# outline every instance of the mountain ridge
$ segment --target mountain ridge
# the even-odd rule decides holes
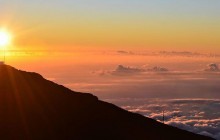
[[[124,139],[129,140],[136,139],[140,140],[144,139],[155,140],[177,139],[182,140],[188,139],[211,140],[212,138],[195,134],[170,126],[158,122],[152,119],[143,116],[139,114],[129,112],[114,105],[100,100],[95,96],[89,93],[82,93],[74,91],[43,78],[40,74],[33,72],[28,72],[16,69],[8,65],[0,65],[0,139],[33,140],[40,140],[52,139],[59,140],[63,139],[67,140],[72,139],[82,140],[93,139],[103,139],[108,140],[112,139],[119,140]]]

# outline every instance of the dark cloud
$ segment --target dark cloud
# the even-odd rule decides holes
[[[136,75],[143,74],[147,72],[166,72],[169,70],[166,68],[156,66],[152,68],[146,68],[146,66],[143,66],[139,68],[137,67],[133,67],[121,65],[119,65],[114,69],[116,70],[102,70],[92,71],[92,74],[101,75],[99,76],[110,75],[122,76],[131,75]]]
[[[130,51],[123,51],[119,50],[121,51],[117,51],[118,54],[129,55],[135,55],[135,53]]]
[[[186,77],[188,74],[189,78],[189,79],[186,78],[185,80],[198,80],[198,77],[197,79],[192,76],[201,76],[201,78],[208,75],[207,74],[203,72],[220,72],[220,69],[218,64],[213,63],[209,64],[208,63],[206,70],[205,68],[204,71],[191,71],[186,72],[182,71],[171,71],[167,68],[158,66],[151,67],[148,65],[147,64],[140,67],[134,67],[122,65],[121,64],[116,67],[115,70],[100,70],[94,71],[91,73],[103,76],[104,75],[128,75],[145,74],[149,74],[149,72],[153,72],[158,73],[169,72],[163,74],[170,75],[177,75],[181,76],[185,75]],[[210,74],[209,76],[211,76]]]
[[[135,74],[145,72],[145,69],[138,68],[126,66],[121,65],[117,65],[119,66],[113,71],[112,70],[112,74],[116,75],[131,74]]]
[[[163,68],[163,67],[156,66],[152,68],[141,67],[141,68],[126,66],[122,65],[118,65],[118,66],[115,70],[111,71],[108,72],[114,75],[121,75],[136,74],[142,74],[146,72],[167,72],[168,70],[167,68]]]
[[[165,72],[169,70],[166,68],[155,66],[155,67],[148,69],[145,71],[152,72]]]
[[[149,66],[148,65],[144,65],[140,67],[134,67],[122,65],[118,65],[115,69],[116,70],[101,70],[91,72],[94,74],[100,75],[102,76],[107,74],[114,75],[127,75],[144,74],[148,74],[148,72],[156,72],[154,73],[163,72],[170,72],[165,74],[174,75],[186,75],[190,76],[191,80],[193,80],[193,79],[192,75],[197,76],[199,75],[203,77],[207,74],[205,74],[201,71],[181,72],[182,71],[177,72],[173,71],[169,71],[168,69],[164,67],[156,66],[149,68]],[[208,69],[207,67],[204,71],[209,72],[220,72],[220,68],[219,68],[218,64],[212,63],[207,65]],[[190,80],[188,79],[187,79],[185,80]],[[194,80],[196,80],[195,78]]]
[[[184,51],[161,51],[157,54],[161,55],[170,56],[176,56],[191,57],[207,57],[211,58],[220,57],[220,56],[219,54],[211,53],[200,53],[196,52]]]
[[[140,74],[146,71],[144,68],[131,67],[129,66],[119,65],[114,69],[116,70],[100,70],[94,71],[91,73],[102,76],[107,75],[116,75],[120,76],[125,75],[133,75]]]
[[[111,97],[124,98],[143,98],[141,97],[150,98],[220,98],[220,85],[219,87],[220,79],[220,73],[218,72],[187,72],[165,71],[159,67],[152,68],[142,67],[131,67],[120,65],[114,70],[108,71],[106,70],[96,71],[94,77],[89,79],[95,79],[92,81],[87,81],[93,83],[93,87],[89,86],[88,89],[97,89],[95,94],[101,98]],[[110,87],[97,84],[94,83],[101,83],[97,81],[104,81],[110,85],[113,85]],[[96,75],[102,75],[97,77]],[[76,87],[70,87],[74,89]],[[84,90],[83,88],[78,90]],[[119,92],[121,94],[115,94]]]
[[[207,66],[209,68],[205,69],[205,71],[212,72],[220,72],[220,70],[218,64],[212,63]]]
[[[160,55],[173,56],[181,56],[190,57],[201,56],[205,56],[208,54],[203,54],[195,52],[183,51],[160,51],[159,53]]]
[[[114,96],[119,98],[124,97],[131,97],[138,98],[142,97],[155,98],[220,98],[220,85],[219,87],[220,79],[220,73],[218,72],[191,71],[186,72],[176,71],[167,71],[167,68],[159,67],[155,66],[157,67],[149,68],[152,67],[148,65],[144,66],[134,67],[119,65],[113,70],[103,70],[95,72],[97,75],[101,75],[102,79],[99,80],[103,81],[107,81],[110,85],[114,84],[114,86],[110,88],[107,86],[105,87],[97,85],[92,89],[98,88],[102,91],[95,93],[102,98],[108,97],[112,97]],[[212,67],[217,68],[216,65],[211,64]],[[97,77],[93,78],[97,80]],[[115,93],[121,93],[116,95]]]
[[[139,52],[125,51],[119,50],[121,51],[117,51],[117,54],[128,55],[132,55],[147,56],[167,56],[165,57],[170,56],[175,56],[190,57],[206,57],[213,58],[220,57],[220,55],[219,54],[211,53],[200,53],[196,52],[184,51],[163,51],[153,52],[145,51]]]

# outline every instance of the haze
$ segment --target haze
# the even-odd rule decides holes
[[[13,35],[13,39],[10,45],[6,46],[6,63],[20,69],[37,72],[41,74],[48,79],[68,87],[75,91],[88,92],[92,93],[102,99],[116,104],[128,110],[140,113],[147,116],[161,121],[161,107],[167,106],[167,124],[173,125],[190,131],[220,139],[220,121],[218,109],[220,97],[219,78],[220,70],[219,66],[220,62],[220,0],[186,0],[182,1],[168,0],[154,0],[150,1],[138,0],[113,0],[109,1],[105,0],[65,0],[61,1],[55,0],[39,1],[29,0],[0,0],[0,28],[5,28]],[[3,49],[1,49],[1,58],[3,59]],[[177,108],[168,108],[174,104]],[[203,119],[198,122],[198,116]],[[194,105],[199,108],[191,108]],[[179,101],[183,104],[181,107]],[[210,119],[215,122],[209,122]],[[179,115],[178,119],[174,118]]]

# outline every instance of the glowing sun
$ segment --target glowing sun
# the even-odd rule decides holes
[[[11,43],[11,36],[9,32],[5,30],[0,30],[0,47],[5,47]]]

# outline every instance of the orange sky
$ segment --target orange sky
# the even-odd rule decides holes
[[[14,36],[12,49],[25,50],[66,50],[66,51],[82,49],[83,50],[95,50],[99,49],[104,50],[157,50],[194,51],[215,52],[220,53],[220,23],[218,1],[207,2],[203,0],[198,3],[187,0],[183,2],[159,1],[152,2],[136,1],[135,2],[129,1],[126,3],[122,0],[111,2],[94,0],[94,2],[86,1],[77,2],[63,1],[62,3],[58,2],[28,1],[26,0],[10,2],[4,0],[0,7],[1,11],[0,16],[1,17],[0,26],[8,28]]]

